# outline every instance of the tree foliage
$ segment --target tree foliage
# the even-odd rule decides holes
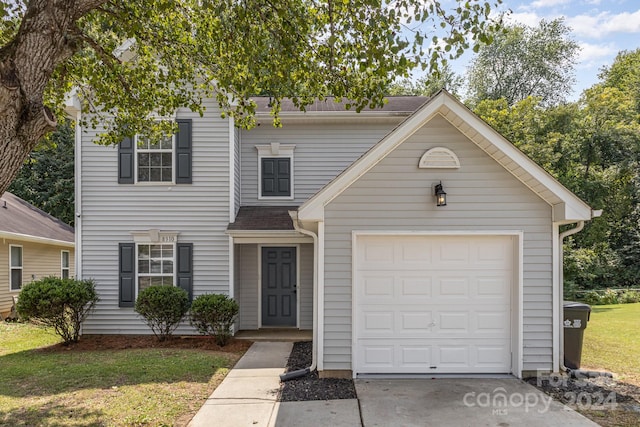
[[[505,99],[509,107],[529,97],[536,97],[543,106],[555,105],[563,101],[570,91],[575,79],[574,67],[576,63],[579,46],[570,36],[570,30],[560,18],[550,21],[542,20],[536,28],[523,25],[510,26],[495,34],[492,44],[481,47],[468,70],[468,89],[469,103],[474,106],[484,100],[492,100]]]
[[[352,108],[359,110],[368,105],[382,105],[386,87],[398,76],[405,77],[416,65],[435,70],[444,61],[489,41],[496,23],[490,16],[492,6],[489,2],[458,0],[445,3],[417,0],[400,0],[389,3],[364,0],[340,1],[331,0],[231,1],[198,0],[0,0],[0,82],[0,139],[3,143],[0,153],[0,194],[4,191],[26,157],[43,135],[55,129],[66,94],[73,89],[82,99],[86,125],[101,126],[101,143],[114,144],[127,135],[165,133],[172,130],[169,121],[154,122],[151,116],[168,117],[181,107],[202,113],[204,97],[214,96],[225,114],[233,115],[238,125],[252,126],[254,106],[248,99],[252,94],[271,95],[275,124],[282,97],[289,97],[302,109],[315,99],[330,95],[350,100]]]
[[[55,332],[62,338],[65,344],[70,344],[79,340],[82,323],[99,299],[96,291],[94,282],[90,280],[84,280],[64,279],[56,277],[48,277],[32,282],[24,286],[18,300],[17,309],[19,316],[39,324],[54,328]]]
[[[44,139],[28,157],[9,188],[12,193],[53,216],[74,227],[75,214],[74,173],[74,132],[68,121],[64,121],[49,138]]]
[[[588,289],[637,285],[640,280],[640,216],[640,116],[637,103],[639,68],[629,64],[637,64],[640,51],[620,53],[611,67],[602,71],[601,82],[584,91],[580,100],[574,103],[552,106],[544,105],[539,98],[527,98],[510,105],[506,99],[480,101],[475,108],[476,113],[595,209],[603,209],[603,216],[589,222],[583,231],[567,239],[565,247],[565,284],[577,289]]]
[[[449,63],[445,63],[439,70],[435,71],[429,75],[421,77],[414,81],[413,79],[402,79],[391,84],[387,92],[391,96],[403,95],[432,96],[440,90],[444,89],[456,96],[460,96],[461,91],[464,84],[463,78],[454,72]]]

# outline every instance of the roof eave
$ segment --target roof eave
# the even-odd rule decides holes
[[[6,239],[17,240],[25,242],[38,243],[58,246],[62,246],[74,248],[76,243],[72,241],[67,241],[42,237],[4,231],[0,231],[0,237]]]

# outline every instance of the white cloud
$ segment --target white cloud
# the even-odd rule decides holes
[[[586,68],[603,65],[604,59],[611,58],[617,54],[618,50],[613,43],[601,44],[580,43],[580,49],[578,61],[579,63],[578,68]]]
[[[530,6],[534,8],[545,8],[558,6],[568,4],[572,1],[570,0],[537,0],[532,2]]]
[[[633,12],[624,12],[617,14],[612,14],[609,12],[603,12],[593,16],[584,14],[571,17],[567,17],[566,22],[576,35],[592,38],[602,38],[617,33],[627,33],[629,34],[640,33],[640,10]]]
[[[531,27],[537,27],[542,17],[537,14],[533,12],[515,12],[506,16],[505,21],[509,24],[522,24]]]

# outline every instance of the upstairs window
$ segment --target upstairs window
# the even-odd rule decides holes
[[[137,182],[173,182],[173,151],[174,139],[172,135],[171,137],[164,137],[156,140],[140,137],[137,138]]]
[[[290,200],[294,198],[294,176],[293,153],[295,145],[282,145],[276,142],[266,145],[255,146],[258,152],[258,199],[279,199]]]
[[[262,192],[261,197],[291,197],[291,159],[287,158],[262,158]]]
[[[9,262],[10,266],[10,291],[18,291],[22,288],[23,272],[23,250],[22,246],[10,245],[10,258]]]
[[[118,183],[123,184],[148,183],[173,184],[192,184],[192,124],[190,119],[176,119],[179,130],[177,134],[158,139],[151,139],[140,136],[125,138],[118,146]]]

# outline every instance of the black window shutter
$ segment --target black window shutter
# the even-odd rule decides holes
[[[135,301],[136,272],[135,267],[136,262],[135,249],[135,243],[119,243],[119,307],[134,307]]]
[[[291,176],[290,164],[291,160],[288,158],[262,158],[262,196],[290,196],[291,194],[290,184]]]
[[[179,243],[176,245],[177,251],[177,286],[183,289],[188,293],[190,302],[193,298],[193,243]]]
[[[191,119],[179,119],[177,122],[179,130],[176,136],[175,164],[176,176],[175,174],[176,184],[192,184],[192,133],[191,131],[192,123]]]
[[[121,184],[134,184],[134,139],[131,137],[125,137],[122,142],[118,146],[118,182]]]

